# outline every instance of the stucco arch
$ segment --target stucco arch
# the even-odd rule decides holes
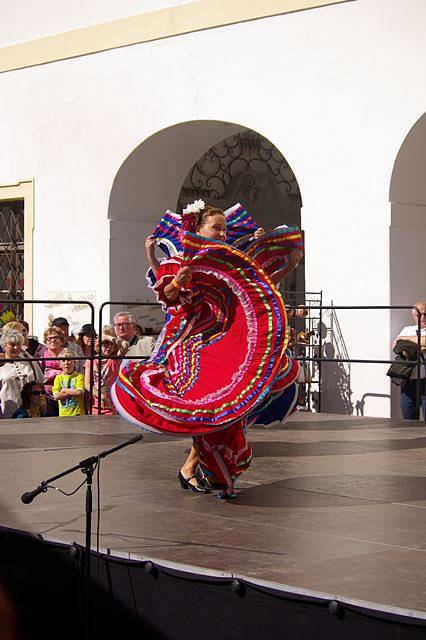
[[[426,270],[426,182],[426,112],[416,122],[403,141],[394,163],[390,187],[391,215],[390,256],[391,304],[396,305],[412,304],[418,300],[426,298],[425,274]],[[394,320],[397,324],[406,316],[405,312],[395,312]]]
[[[409,219],[408,222],[412,223],[415,211],[410,212],[399,209],[394,205],[408,204],[416,206],[426,207],[426,182],[425,178],[426,156],[426,113],[424,113],[410,129],[401,146],[396,157],[392,173],[390,188],[390,201],[393,206],[392,215],[392,226],[401,223],[403,227],[407,222],[406,215]],[[424,215],[425,210],[416,212]]]
[[[157,132],[138,145],[122,163],[115,177],[111,191],[108,212],[110,224],[110,297],[115,300],[134,300],[145,301],[152,300],[152,295],[147,290],[144,279],[146,267],[144,240],[152,231],[160,216],[167,208],[174,209],[187,174],[204,153],[222,141],[247,130],[247,126],[234,123],[209,120],[200,120],[176,124]],[[282,224],[284,220],[277,220],[276,224]]]
[[[390,187],[391,217],[390,240],[390,305],[411,305],[420,300],[426,300],[426,282],[425,278],[426,268],[426,143],[426,112],[414,124],[403,141],[394,163]],[[412,323],[410,312],[401,310],[396,310],[391,313],[391,337],[396,337],[403,326]],[[393,394],[392,415],[399,416],[399,394]]]

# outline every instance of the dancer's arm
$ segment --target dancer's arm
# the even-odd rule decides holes
[[[288,264],[282,269],[271,275],[270,278],[274,284],[278,284],[281,280],[295,269],[296,269],[303,255],[303,251],[299,249],[295,249],[288,255]],[[263,227],[259,227],[254,234],[254,239],[258,240],[264,236],[266,232]]]
[[[149,264],[156,278],[160,264],[159,260],[155,257],[155,238],[149,235],[145,241],[145,246],[147,258]]]
[[[303,256],[303,251],[298,249],[294,249],[289,256],[289,261],[287,265],[283,269],[278,271],[270,276],[270,278],[274,284],[278,284],[281,280],[295,269],[296,269],[300,261]]]
[[[172,281],[164,287],[164,294],[168,300],[173,301],[177,299],[179,294],[180,289],[186,285],[188,285],[191,280],[191,272],[190,267],[181,267],[178,271]]]

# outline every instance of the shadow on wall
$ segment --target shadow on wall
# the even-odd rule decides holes
[[[321,371],[322,385],[321,383],[322,405],[322,412],[352,415],[354,407],[351,399],[352,393],[350,379],[350,367],[349,363],[334,362],[323,362]],[[335,336],[332,332],[328,337],[332,340],[325,343],[322,350],[324,358],[343,358],[347,356],[338,351],[334,342]]]
[[[352,399],[351,378],[351,362],[323,362],[321,369],[321,412],[351,415],[355,412],[357,416],[364,416],[365,405],[368,398],[390,398],[390,394],[384,394],[368,392],[364,393],[360,400],[356,400],[355,407]],[[335,311],[332,309],[324,313],[320,329],[322,341],[322,357],[327,359],[348,360],[349,356],[338,319]]]

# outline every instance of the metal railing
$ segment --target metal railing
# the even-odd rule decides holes
[[[330,311],[334,313],[338,311],[379,311],[414,310],[417,315],[417,348],[418,358],[414,360],[405,360],[406,364],[411,364],[417,367],[417,412],[419,417],[421,400],[421,367],[426,366],[421,356],[421,311],[414,305],[369,305],[348,306],[325,305],[321,303],[319,307],[320,319],[325,311]],[[94,362],[97,361],[97,373],[98,395],[100,394],[102,379],[102,357],[101,343],[104,311],[107,306],[121,307],[124,315],[128,313],[123,307],[130,306],[160,307],[156,302],[146,302],[106,301],[100,305],[98,315],[98,335],[100,340],[98,353],[95,352],[95,340],[92,338],[90,355],[72,357],[76,360],[90,360],[90,383],[88,412],[92,413],[94,381]],[[322,364],[327,362],[357,364],[393,364],[394,360],[352,358],[348,357],[327,358],[323,356],[323,338],[319,329],[318,337],[319,341],[317,355],[310,357],[295,356],[297,360],[316,363],[320,372]],[[69,304],[69,301],[46,300],[19,300],[24,304]],[[87,301],[71,301],[75,304],[85,305],[90,309],[91,326],[95,329],[95,310],[93,304]],[[67,357],[37,356],[39,357],[25,357],[26,361],[42,362],[46,360],[67,360]],[[147,360],[149,356],[132,355],[128,358],[124,356],[108,356],[108,359],[121,360],[125,358],[135,360]],[[101,403],[98,397],[97,408],[97,413],[101,415]],[[4,358],[1,362],[14,362],[17,358]],[[321,412],[321,392],[319,398],[318,412]],[[296,309],[297,306],[287,305],[287,309]],[[8,304],[16,303],[16,300],[7,300]]]
[[[93,392],[93,363],[96,355],[95,352],[95,348],[94,339],[92,339],[90,356],[74,356],[73,360],[86,360],[90,359],[90,389],[89,393],[90,399],[88,411],[91,415]],[[30,357],[25,354],[25,358],[12,358],[2,358],[2,363],[5,363],[23,360],[27,362],[43,362],[47,360],[54,361],[60,361],[69,360],[69,357],[47,356]],[[35,304],[69,304],[70,301],[61,301],[48,299],[36,300],[22,300],[8,299],[5,303],[12,305],[18,303],[18,302],[23,305],[28,304],[30,305]],[[76,301],[72,300],[73,304],[86,305],[90,310],[90,315],[91,321],[90,323],[94,328],[95,324],[95,309],[93,304],[88,301]]]
[[[415,360],[406,360],[405,363],[415,365],[417,370],[417,380],[416,407],[418,419],[420,415],[421,393],[421,367],[426,366],[421,356],[421,319],[422,315],[419,309],[414,305],[381,305],[369,306],[365,305],[351,306],[321,305],[321,314],[327,310],[337,311],[341,310],[350,311],[372,311],[383,310],[387,311],[404,310],[415,310],[417,315],[417,348],[418,358]],[[322,338],[320,332],[319,339],[319,357],[305,358],[295,358],[299,360],[325,363],[324,362],[360,364],[393,364],[396,360],[361,359],[349,358],[326,358],[322,356]],[[321,412],[321,404],[319,404],[319,412]],[[321,403],[321,397],[318,402]]]
[[[288,314],[289,330],[294,329],[295,339],[290,335],[291,349],[295,358],[305,364],[309,355],[319,350],[319,345],[312,338],[316,337],[322,339],[323,316],[321,308],[322,302],[322,291],[312,292],[313,291],[283,290],[282,293],[287,310],[306,310],[306,314],[299,316],[295,314]],[[301,385],[299,391],[298,404],[307,411],[311,411],[312,406],[317,409],[321,406],[322,379],[321,361],[317,361],[314,366],[309,368],[309,380]],[[308,341],[299,342],[298,328],[302,327],[309,335]]]
[[[103,331],[103,315],[104,309],[108,306],[115,306],[123,308],[126,307],[145,306],[149,307],[156,306],[160,307],[159,303],[137,302],[132,301],[128,302],[124,301],[106,301],[101,304],[99,308],[98,335],[101,339]],[[97,374],[98,382],[98,394],[99,394],[101,388],[102,372],[102,360],[104,359],[102,355],[101,342],[99,345],[99,352],[97,355],[97,360],[98,370]],[[129,357],[125,356],[117,356],[109,357],[109,359],[120,360],[126,359],[139,360],[147,360],[150,356],[138,356],[133,354]],[[101,413],[101,402],[99,402],[99,395],[98,395],[97,410],[99,416]],[[130,313],[123,309],[123,311],[118,313],[122,315],[126,315]],[[91,397],[91,403],[92,401],[92,395]]]

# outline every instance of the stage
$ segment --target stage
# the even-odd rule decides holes
[[[104,459],[101,466],[101,549],[199,568],[208,572],[223,572],[353,600],[406,609],[426,617],[426,425],[422,422],[317,414],[299,413],[284,425],[251,429],[250,438],[255,453],[252,468],[238,481],[239,498],[233,502],[220,501],[213,495],[198,495],[180,488],[176,476],[191,440],[144,435],[144,440]],[[84,489],[70,498],[52,490],[38,496],[31,505],[23,505],[21,494],[36,487],[43,480],[140,432],[118,417],[89,417],[77,418],[1,421],[0,443],[1,525],[42,534],[45,539],[84,542],[85,512]],[[71,491],[84,479],[80,471],[56,483],[62,490]],[[96,511],[92,544],[96,546]]]

